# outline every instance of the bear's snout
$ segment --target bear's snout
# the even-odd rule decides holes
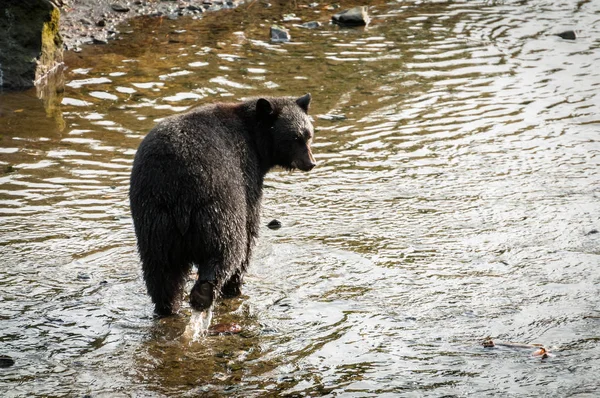
[[[317,164],[313,161],[309,161],[308,163],[303,163],[302,166],[298,167],[301,170],[307,172],[312,170],[316,165]]]
[[[308,146],[307,146],[305,151],[302,154],[299,159],[298,159],[292,163],[292,166],[299,169],[299,170],[307,172],[312,170],[316,166],[316,162],[313,156],[312,152]]]

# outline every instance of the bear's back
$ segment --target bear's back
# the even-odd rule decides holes
[[[203,202],[207,203],[222,197],[236,197],[245,196],[244,188],[248,183],[245,179],[247,167],[252,167],[257,161],[250,148],[247,129],[236,115],[235,105],[216,104],[199,107],[186,113],[169,117],[161,121],[149,132],[140,145],[136,154],[133,167],[131,191],[133,196],[145,196],[141,192],[154,192],[153,199],[159,204],[172,203],[173,196],[196,203]]]

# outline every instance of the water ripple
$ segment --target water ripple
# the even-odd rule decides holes
[[[293,12],[303,21],[328,21],[330,9],[308,6],[292,9],[280,2],[268,8],[250,1],[248,12],[207,15],[200,21],[133,20],[133,35],[68,59],[67,86],[54,107],[44,108],[25,94],[2,94],[3,135],[0,144],[0,249],[4,266],[0,268],[1,348],[18,363],[0,377],[0,386],[16,396],[110,394],[118,390],[141,396],[219,395],[496,396],[556,396],[593,395],[600,361],[598,318],[600,181],[597,107],[600,82],[596,2],[505,1],[409,2],[370,3],[372,23],[368,28],[346,29],[327,24],[311,31],[287,23],[294,39],[289,44],[268,43],[263,23]],[[314,148],[319,166],[309,174],[276,170],[265,181],[263,220],[279,219],[284,227],[276,231],[263,228],[241,299],[225,301],[215,308],[216,321],[241,323],[243,335],[215,337],[189,345],[178,340],[188,318],[185,304],[181,316],[153,321],[137,258],[127,195],[130,169],[138,143],[157,121],[200,104],[255,95],[297,95],[311,91],[316,130]],[[545,344],[556,356],[542,361],[519,349],[482,349],[479,341],[488,335],[499,340]],[[553,36],[564,29],[586,30],[575,42]],[[175,29],[180,43],[168,42]]]

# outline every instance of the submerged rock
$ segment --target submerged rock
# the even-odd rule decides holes
[[[274,42],[278,43],[283,42],[287,42],[291,40],[291,37],[289,31],[283,27],[282,27],[278,25],[272,25],[270,29],[271,37],[271,41]]]
[[[577,35],[575,31],[569,30],[571,31],[567,31],[556,34],[556,36],[558,36],[566,40],[575,40],[577,37]]]
[[[343,25],[358,26],[362,25],[366,25],[370,22],[370,18],[367,10],[367,6],[361,6],[346,10],[336,14],[332,17],[333,22]]]
[[[40,81],[59,67],[63,60],[62,39],[59,33],[59,25],[60,13],[57,7],[48,0],[22,0],[20,1],[0,1],[0,73],[0,87],[12,89],[21,89],[33,87],[36,81]]]

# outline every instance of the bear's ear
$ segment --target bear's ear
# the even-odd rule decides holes
[[[308,112],[309,106],[311,99],[311,95],[312,94],[308,93],[303,96],[297,99],[296,102],[307,114]]]
[[[261,119],[268,119],[273,117],[274,115],[274,109],[272,103],[268,100],[263,98],[259,98],[256,104],[256,110],[259,121]]]

